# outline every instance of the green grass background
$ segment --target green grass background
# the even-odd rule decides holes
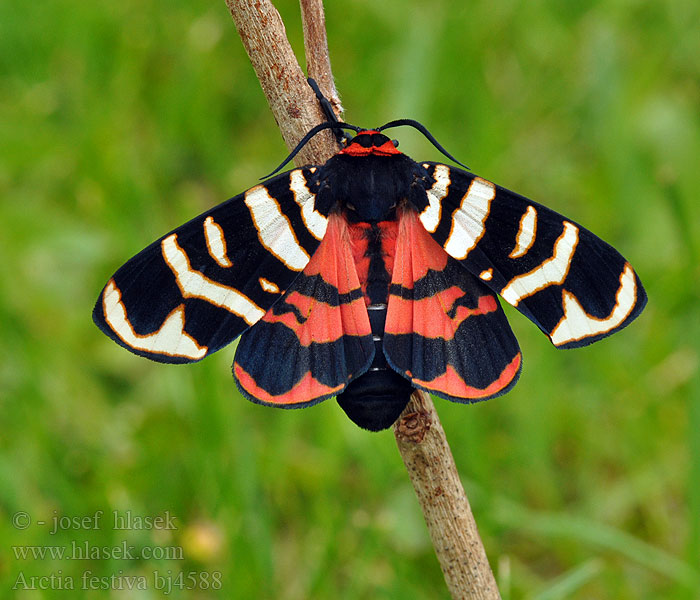
[[[167,230],[254,184],[287,154],[223,0],[134,0],[92,2],[1,0],[0,22],[0,598],[159,598],[152,572],[196,574],[200,589],[206,574],[222,573],[221,590],[172,590],[170,598],[448,598],[441,573],[391,431],[373,435],[355,427],[332,400],[305,411],[280,411],[251,404],[238,395],[230,375],[233,347],[189,367],[161,365],[133,356],[108,340],[91,323],[91,310],[100,288],[122,262]],[[348,121],[369,127],[404,116],[422,120],[448,149],[479,174],[564,212],[619,248],[634,265],[646,286],[650,303],[640,319],[622,333],[586,349],[559,352],[516,311],[507,311],[525,354],[522,380],[509,395],[471,407],[436,401],[504,599],[582,599],[699,598],[700,536],[699,234],[700,146],[700,5],[697,1],[561,0],[458,2],[414,0],[327,1],[329,46]],[[95,546],[182,547],[185,560],[18,560],[12,546],[69,544],[86,540]],[[146,591],[12,590],[21,575],[72,577],[79,588],[85,570],[95,576],[144,575],[150,580]],[[139,516],[169,513],[176,517],[176,531],[115,531],[109,522],[114,509]],[[87,516],[106,511],[100,528],[48,533],[52,516]],[[303,61],[298,5],[292,0],[278,0],[290,39]],[[402,150],[418,159],[441,159],[417,133],[397,130]],[[33,519],[26,530],[12,526],[18,510]]]

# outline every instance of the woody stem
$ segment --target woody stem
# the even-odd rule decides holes
[[[445,435],[432,402],[427,394],[417,391],[394,426],[397,444],[419,501],[452,599],[492,600],[500,597]],[[285,141],[290,149],[313,127],[323,121],[324,117],[289,44],[280,15],[269,0],[225,0],[237,29]],[[305,37],[307,68],[310,76],[314,77],[340,117],[342,110],[333,81],[326,39],[322,0],[300,0]],[[296,164],[321,164],[337,152],[337,145],[329,130],[313,138],[295,158]]]

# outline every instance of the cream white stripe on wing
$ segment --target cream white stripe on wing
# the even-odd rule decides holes
[[[537,214],[536,209],[532,206],[528,206],[527,210],[520,219],[519,229],[516,238],[516,242],[515,246],[509,255],[510,258],[517,258],[525,255],[531,247],[535,240],[537,223]]]
[[[314,204],[315,195],[310,192],[307,186],[301,169],[290,171],[290,188],[294,195],[294,200],[300,208],[303,221],[308,230],[317,240],[321,240],[325,234],[327,226],[327,218],[315,209]]]
[[[452,228],[444,247],[445,251],[455,259],[462,260],[466,258],[468,254],[477,244],[485,232],[485,225],[490,209],[490,203],[495,196],[496,190],[492,183],[477,177],[471,182],[470,186],[461,203],[460,208],[456,210],[452,217]]]
[[[227,249],[223,231],[220,225],[214,221],[213,217],[209,216],[204,220],[204,231],[208,252],[220,267],[229,268],[233,264],[227,256]]]
[[[280,289],[275,283],[268,280],[262,277],[261,276],[258,280],[260,285],[263,290],[269,293],[280,293]]]
[[[245,201],[257,230],[259,239],[263,246],[291,270],[302,271],[310,259],[308,254],[300,245],[292,229],[289,219],[281,212],[278,202],[270,196],[264,186],[259,185],[245,192]]]
[[[436,231],[440,221],[442,202],[447,195],[450,183],[449,168],[444,165],[436,165],[433,175],[435,182],[431,188],[426,191],[429,204],[424,209],[420,215],[420,219],[424,227],[428,232],[433,233]]]
[[[626,264],[620,278],[620,286],[616,294],[616,304],[608,317],[600,319],[587,314],[573,293],[563,290],[562,297],[564,315],[552,331],[550,337],[553,343],[557,346],[587,337],[605,333],[617,327],[626,319],[633,309],[636,303],[637,295],[635,275],[630,265]]]
[[[234,288],[223,285],[209,279],[199,272],[191,268],[187,255],[177,243],[177,234],[172,234],[162,240],[161,245],[163,257],[175,276],[177,283],[184,298],[197,298],[207,301],[216,306],[223,308],[245,320],[248,325],[253,325],[266,313],[246,296]]]
[[[501,290],[500,295],[513,306],[517,306],[521,300],[551,285],[562,284],[566,278],[578,241],[578,227],[564,220],[564,231],[555,242],[552,256],[537,267],[526,273],[515,277]]]
[[[204,357],[207,353],[208,348],[200,346],[195,339],[184,331],[185,317],[183,303],[169,314],[158,330],[152,333],[143,335],[136,333],[128,318],[126,309],[121,299],[121,292],[113,280],[109,280],[103,294],[103,311],[106,322],[125,344],[136,350],[198,360]]]

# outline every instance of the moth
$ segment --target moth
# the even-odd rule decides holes
[[[615,249],[577,223],[537,203],[460,168],[437,162],[416,162],[398,150],[398,144],[382,132],[405,124],[419,129],[445,155],[456,162],[420,123],[402,118],[372,130],[332,121],[313,128],[277,171],[319,130],[352,130],[355,135],[328,162],[293,169],[270,178],[174,229],[131,258],[112,276],[98,298],[92,317],[105,334],[133,353],[164,363],[195,363],[239,338],[232,371],[241,394],[256,403],[286,408],[307,407],[334,396],[353,422],[373,432],[388,428],[402,412],[415,388],[455,402],[470,403],[505,394],[517,382],[522,366],[521,351],[499,303],[498,295],[538,326],[558,349],[588,345],[627,326],[644,308],[647,296],[633,268]]]

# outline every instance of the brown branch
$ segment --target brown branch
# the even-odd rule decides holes
[[[500,597],[470,506],[459,477],[449,445],[430,396],[422,391],[416,391],[402,414],[393,426],[398,447],[410,477],[423,512],[435,550],[449,590],[454,599],[492,600]]]
[[[326,33],[324,9],[322,0],[300,0],[300,4],[304,36],[304,42],[308,76],[316,80],[323,94],[330,102],[338,118],[342,120],[343,110],[333,77],[331,67]]]
[[[416,392],[394,427],[397,444],[417,494],[448,588],[454,599],[492,600],[500,597],[442,427],[429,396],[421,392]],[[323,116],[290,46],[279,14],[269,0],[225,0],[287,145],[292,148],[310,128],[323,120]],[[341,111],[330,68],[321,0],[300,0],[304,25],[306,52],[309,71],[337,110]],[[331,132],[324,132],[314,138],[297,157],[297,164],[321,164],[338,151]]]
[[[284,25],[278,12],[269,0],[225,0],[244,46],[288,148],[292,149],[311,128],[325,119],[312,90],[308,85],[287,38]],[[322,164],[339,150],[330,131],[318,133],[299,153],[295,160],[296,165],[311,164]]]

